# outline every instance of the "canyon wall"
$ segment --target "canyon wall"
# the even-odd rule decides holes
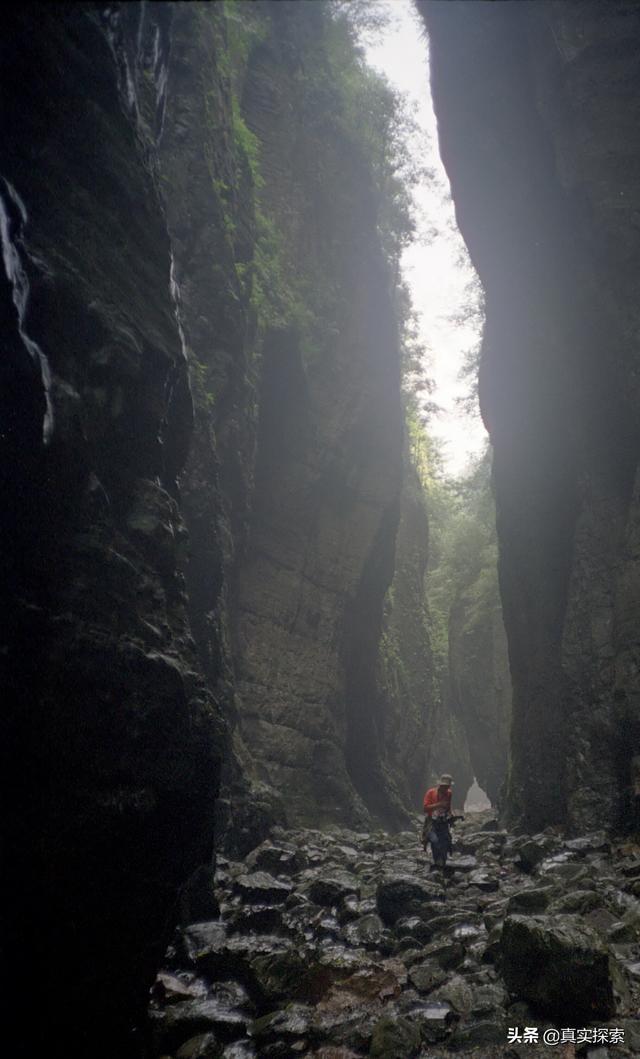
[[[165,943],[180,884],[211,854],[211,828],[225,732],[199,665],[189,623],[181,563],[187,540],[175,483],[188,447],[192,418],[186,362],[171,284],[171,250],[157,180],[126,61],[131,37],[111,12],[71,5],[13,9],[3,31],[2,178],[0,183],[3,253],[2,474],[3,496],[3,674],[4,892],[6,919],[3,953],[9,1036],[20,1056],[60,1039],[72,1054],[124,1054],[134,1046],[130,1032]],[[31,1001],[23,983],[37,980],[43,1021],[32,1027]]]
[[[276,821],[404,824],[426,760],[420,716],[403,721],[413,743],[412,783],[405,785],[403,755],[385,750],[387,700],[379,695],[375,673],[385,594],[392,580],[402,481],[402,408],[392,275],[380,240],[380,202],[366,149],[330,63],[331,31],[324,5],[287,3],[23,6],[6,20],[1,47],[3,66],[1,207],[3,356],[2,366],[3,636],[5,803],[3,901],[12,914],[3,942],[3,987],[17,1056],[59,1038],[72,1056],[135,1055],[148,987],[177,917],[213,915],[210,868],[214,840],[246,853]],[[37,1021],[24,982],[36,979],[41,1000]]]
[[[460,697],[452,694],[453,665],[438,664],[432,643],[437,635],[429,602],[428,570],[431,554],[429,497],[406,445],[399,524],[396,540],[394,575],[386,597],[377,671],[378,714],[383,724],[383,741],[391,773],[399,787],[400,798],[405,805],[419,806],[425,791],[445,770],[455,777],[455,807],[461,810],[474,776],[471,753],[477,736],[472,723],[465,727]],[[471,661],[470,669],[476,673],[476,658]],[[455,624],[444,619],[450,631]]]
[[[429,32],[433,87],[443,156],[450,176],[459,223],[486,293],[486,326],[480,376],[481,409],[493,443],[500,579],[514,694],[508,812],[511,820],[532,829],[563,821],[578,830],[591,826],[627,827],[634,821],[633,758],[638,752],[638,423],[638,159],[637,126],[640,98],[636,56],[640,35],[640,9],[628,3],[454,3],[420,3]]]

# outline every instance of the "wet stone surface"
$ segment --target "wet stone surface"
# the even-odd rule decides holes
[[[420,846],[420,820],[414,832],[276,831],[241,863],[219,858],[214,895],[221,912],[216,920],[191,924],[178,931],[152,990],[147,1031],[149,1059],[443,1059],[446,1055],[472,1059],[534,1059],[538,1057],[617,1059],[640,1054],[640,847],[612,842],[601,831],[567,840],[551,829],[539,836],[511,836],[502,831],[490,813],[470,814],[454,831],[454,853],[446,873],[434,872]],[[624,1044],[595,1039],[551,1045],[541,1043],[544,1030],[624,1030]],[[537,1027],[540,1042],[509,1041],[509,1028]]]

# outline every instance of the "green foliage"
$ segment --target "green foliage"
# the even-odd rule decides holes
[[[475,274],[466,284],[464,301],[458,306],[456,312],[448,318],[459,329],[478,336],[482,335],[485,313],[485,305],[484,292],[478,278]],[[466,392],[457,402],[464,414],[475,416],[479,416],[478,387],[478,374],[481,349],[481,338],[476,338],[463,353],[463,362],[457,377],[466,384]]]
[[[448,632],[451,610],[454,605],[464,604],[464,625],[471,627],[477,622],[490,621],[500,604],[497,574],[497,548],[494,505],[490,480],[491,452],[488,446],[464,478],[450,480],[436,473],[426,485],[431,526],[429,571],[427,577],[427,593],[433,625],[433,651],[439,667],[444,671],[448,663]]]
[[[226,53],[233,94],[236,99],[240,98],[249,57],[253,48],[266,39],[268,32],[268,21],[264,16],[259,4],[250,3],[245,0],[223,0],[223,7],[226,25]]]
[[[413,107],[402,93],[392,87],[384,76],[367,65],[359,40],[373,30],[378,31],[387,18],[382,8],[352,0],[346,3],[335,0],[328,6],[332,15],[326,26],[326,46],[336,98],[334,117],[337,126],[352,143],[357,144],[369,164],[378,204],[378,231],[389,262],[396,268],[396,280],[400,277],[397,268],[402,249],[410,243],[415,233],[415,210],[411,188],[429,176],[429,172],[419,159],[428,153],[419,146],[424,137],[416,121]]]

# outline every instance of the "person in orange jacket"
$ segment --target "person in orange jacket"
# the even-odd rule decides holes
[[[426,853],[427,843],[431,846],[434,867],[445,867],[447,856],[451,851],[452,843],[449,822],[451,814],[452,790],[453,782],[451,774],[443,774],[435,786],[426,791],[423,801],[423,809],[425,818],[422,835],[422,844]]]

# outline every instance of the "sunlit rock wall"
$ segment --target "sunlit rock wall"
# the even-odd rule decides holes
[[[534,829],[564,819],[575,827],[628,825],[631,818],[630,761],[638,749],[638,483],[638,258],[640,247],[637,223],[640,95],[636,59],[640,38],[640,9],[628,3],[420,3],[430,34],[433,85],[444,159],[451,179],[459,222],[486,292],[487,320],[480,379],[482,410],[493,441],[501,585],[514,691],[510,817]]]
[[[325,76],[324,29],[326,14],[319,5],[280,3],[269,6],[270,21],[261,41],[249,55],[242,94],[242,112],[260,147],[260,205],[283,239],[283,268],[293,279],[298,302],[266,327],[262,344],[255,488],[246,555],[240,570],[234,640],[240,734],[262,779],[283,794],[291,821],[365,823],[367,806],[380,817],[399,820],[401,810],[382,771],[381,729],[376,715],[374,670],[384,594],[392,576],[401,474],[402,421],[400,408],[398,343],[391,297],[391,280],[376,232],[377,216],[368,161],[340,118],[341,99]]]

